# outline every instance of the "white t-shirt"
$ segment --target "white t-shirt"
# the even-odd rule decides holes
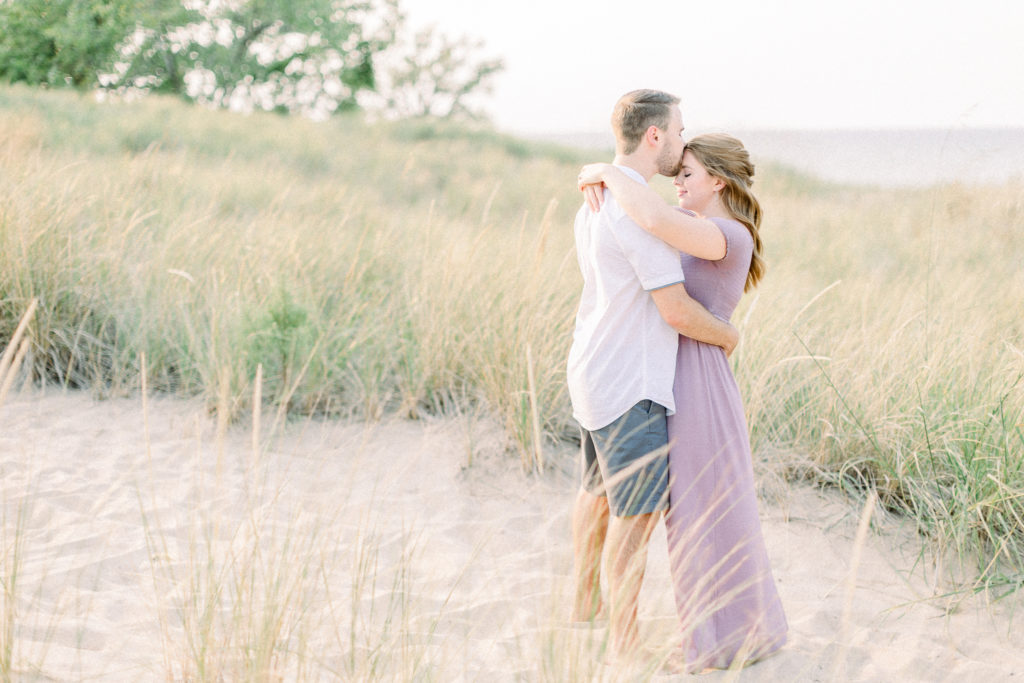
[[[649,292],[684,281],[679,252],[645,231],[626,214],[607,189],[601,210],[595,214],[584,204],[577,214],[574,227],[577,254],[584,281],[568,363],[568,384],[574,417],[584,429],[592,431],[605,427],[641,400],[648,399],[666,407],[670,414],[676,410],[672,392],[679,335],[662,318]],[[641,175],[628,167],[616,166],[638,182],[645,182]]]

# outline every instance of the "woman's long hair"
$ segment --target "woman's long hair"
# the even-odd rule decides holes
[[[766,265],[762,255],[763,246],[759,233],[762,217],[762,208],[750,189],[753,183],[754,167],[749,158],[749,154],[739,139],[725,134],[703,134],[695,137],[686,143],[686,150],[691,152],[705,168],[710,175],[725,181],[725,186],[721,191],[722,201],[732,217],[746,226],[753,240],[753,252],[744,290],[748,291],[757,285],[765,271]]]

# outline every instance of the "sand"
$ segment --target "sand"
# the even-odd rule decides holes
[[[280,677],[285,680],[616,680],[653,677],[648,673],[626,673],[601,663],[605,629],[572,629],[564,622],[572,580],[568,517],[575,488],[569,464],[540,476],[524,476],[501,431],[486,418],[468,416],[366,424],[339,420],[298,420],[272,431],[268,414],[257,450],[247,417],[219,434],[216,419],[197,401],[153,397],[144,412],[141,398],[96,401],[87,394],[49,389],[12,394],[0,409],[0,569],[4,592],[0,613],[0,669],[17,679],[118,681]],[[997,681],[1024,678],[1024,638],[1013,617],[1020,595],[993,604],[985,595],[938,599],[947,589],[928,561],[918,561],[921,542],[905,522],[879,516],[862,545],[856,543],[860,505],[838,494],[768,481],[761,511],[766,539],[791,628],[789,644],[777,655],[744,670],[703,675],[705,681]],[[663,528],[654,538],[641,603],[641,631],[654,648],[671,641],[675,627]],[[574,455],[566,449],[546,454],[551,461],[568,463]],[[691,677],[658,673],[655,680],[686,680]]]

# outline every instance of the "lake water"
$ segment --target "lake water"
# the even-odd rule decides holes
[[[1024,127],[949,130],[927,129],[832,130],[728,130],[742,140],[756,162],[774,161],[827,180],[883,186],[925,186],[938,183],[957,182],[969,185],[999,183],[1014,179],[1024,179]],[[614,139],[610,132],[535,137],[608,153],[614,146]],[[687,130],[687,138],[703,132]]]

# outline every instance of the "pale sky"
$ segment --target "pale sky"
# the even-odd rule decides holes
[[[484,55],[504,57],[507,70],[496,78],[484,106],[499,129],[518,134],[606,131],[613,102],[626,91],[645,86],[679,94],[687,128],[868,128],[919,127],[950,129],[991,126],[1024,126],[1024,0],[679,0],[400,0],[413,28],[435,23],[445,34],[474,36],[485,40]]]

